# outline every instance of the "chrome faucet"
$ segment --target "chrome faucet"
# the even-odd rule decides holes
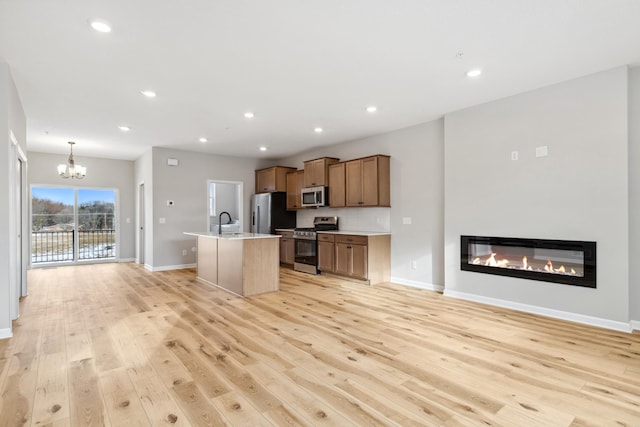
[[[230,214],[226,211],[224,211],[219,214],[219,224],[218,222],[219,230],[219,235],[223,234],[222,233],[222,224],[221,219],[224,214],[226,214],[228,218],[228,220],[227,224],[231,223],[232,222],[232,218]]]

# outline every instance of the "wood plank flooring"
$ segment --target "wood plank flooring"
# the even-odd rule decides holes
[[[14,323],[14,338],[0,341],[0,427],[9,426],[364,426],[640,426],[640,334],[625,334],[443,297],[440,293],[387,284],[371,287],[334,278],[313,276],[281,269],[281,291],[243,299],[196,281],[194,269],[152,273],[133,263],[35,269],[29,272],[30,295],[21,302],[21,318]]]

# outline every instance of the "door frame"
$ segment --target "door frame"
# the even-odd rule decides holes
[[[145,185],[144,181],[138,182],[138,190],[137,194],[138,200],[137,231],[137,263],[144,265],[146,260],[145,254],[146,244],[145,234],[146,230],[145,217]]]
[[[20,146],[14,132],[9,130],[9,181],[10,185],[9,216],[9,261],[10,315],[12,320],[19,318],[19,298],[27,295],[27,266],[30,259],[28,234],[25,230],[28,219],[28,209],[25,205],[28,200],[27,187],[27,157]],[[20,182],[16,182],[17,162],[22,162],[20,173]],[[17,184],[21,185],[18,190]]]
[[[206,182],[206,190],[205,194],[206,200],[206,209],[207,231],[211,231],[211,220],[209,208],[210,208],[209,203],[210,193],[209,193],[211,184],[231,184],[236,185],[236,194],[238,218],[240,222],[240,231],[244,231],[244,181],[234,181],[224,180],[208,179]]]

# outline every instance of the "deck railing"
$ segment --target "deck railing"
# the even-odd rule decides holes
[[[78,259],[82,260],[95,259],[111,258],[115,257],[116,248],[115,235],[115,230],[111,229],[106,230],[56,231],[37,231],[32,232],[32,263],[73,261],[74,257],[75,239],[77,234],[79,241],[78,250],[79,248]]]

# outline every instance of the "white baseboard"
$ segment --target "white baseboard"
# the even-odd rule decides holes
[[[395,277],[391,277],[390,280],[392,283],[399,284],[411,287],[441,292],[444,290],[444,286],[440,285],[431,284],[431,283],[417,281],[406,279]]]
[[[632,330],[639,330],[640,332],[640,321],[634,320],[633,320],[630,322]]]
[[[444,296],[476,302],[520,311],[580,323],[628,333],[632,332],[632,328],[630,323],[616,321],[552,309],[488,297],[480,296],[457,291],[445,290]]]
[[[119,261],[117,262],[123,263],[134,262],[135,260],[135,258],[121,258],[117,260]]]
[[[0,329],[0,339],[10,338],[13,336],[11,328],[7,328],[3,329]]]
[[[174,270],[192,268],[194,268],[198,265],[194,263],[194,264],[173,265],[169,266],[165,266],[153,267],[146,264],[145,263],[145,268],[153,272],[163,271]]]

